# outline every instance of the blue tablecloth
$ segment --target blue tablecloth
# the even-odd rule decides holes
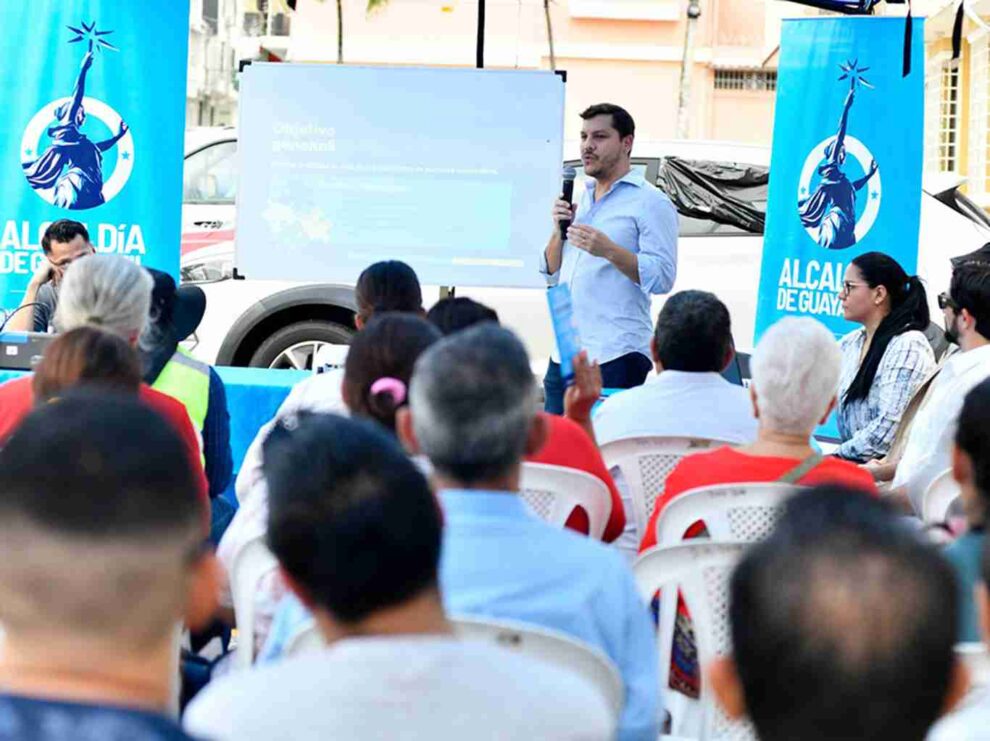
[[[308,371],[277,370],[220,366],[216,369],[225,385],[230,415],[230,436],[235,475],[239,470],[246,451],[260,427],[272,418],[275,412],[295,384],[311,375]],[[24,375],[24,371],[12,371],[0,370],[0,383]]]

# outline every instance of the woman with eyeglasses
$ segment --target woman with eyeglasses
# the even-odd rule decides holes
[[[908,276],[900,265],[890,257],[878,252],[868,252],[854,259],[847,268],[840,295],[844,318],[863,325],[841,339],[842,363],[838,393],[837,421],[842,442],[836,454],[850,460],[864,462],[887,455],[903,413],[915,390],[935,367],[934,353],[924,333],[930,321],[925,289],[918,276]]]

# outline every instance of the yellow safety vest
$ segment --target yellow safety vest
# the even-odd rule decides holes
[[[181,348],[177,348],[172,357],[164,367],[152,386],[155,390],[174,398],[183,404],[199,437],[201,462],[205,464],[205,458],[203,450],[203,435],[209,403],[210,367],[192,357]]]

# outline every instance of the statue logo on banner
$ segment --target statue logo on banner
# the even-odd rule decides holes
[[[103,38],[113,31],[97,30],[96,23],[81,24],[81,28],[68,27],[76,36],[67,43],[88,42],[88,51],[84,56],[71,97],[52,100],[34,115],[24,131],[21,148],[21,163],[25,177],[37,194],[47,202],[62,209],[83,210],[94,208],[110,201],[120,192],[130,177],[133,166],[133,142],[128,126],[114,109],[102,101],[85,95],[86,78],[100,50],[120,51]],[[81,130],[91,115],[105,126],[110,136],[100,141],[93,141]],[[108,179],[104,178],[104,154],[115,147],[116,151],[115,165]]]
[[[869,149],[859,140],[847,134],[850,111],[854,103],[858,84],[873,90],[872,85],[861,75],[870,68],[857,66],[857,59],[840,66],[842,73],[838,80],[849,79],[849,89],[839,121],[838,131],[815,146],[805,161],[799,182],[798,209],[802,224],[811,238],[823,248],[831,250],[847,249],[863,239],[875,222],[880,209],[882,190],[878,164]],[[868,185],[867,192],[863,198],[859,193]],[[851,175],[859,173],[858,179],[852,180]]]

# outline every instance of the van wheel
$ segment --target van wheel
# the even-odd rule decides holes
[[[277,330],[262,342],[252,356],[249,362],[250,367],[282,369],[311,370],[317,353],[327,345],[345,346],[349,344],[354,333],[350,328],[333,322],[314,320],[292,323]]]

